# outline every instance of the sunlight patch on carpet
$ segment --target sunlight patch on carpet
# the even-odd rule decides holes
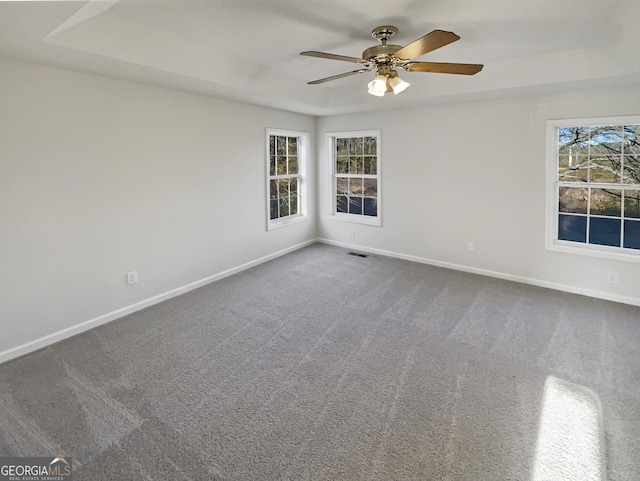
[[[568,382],[550,375],[546,380],[537,442],[532,481],[602,481],[606,480],[604,440],[602,422],[602,410],[598,396],[588,388]]]

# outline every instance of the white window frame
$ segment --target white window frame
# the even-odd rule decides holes
[[[325,134],[326,149],[329,159],[328,163],[330,180],[329,184],[330,190],[329,192],[330,206],[329,218],[333,220],[361,224],[377,226],[381,226],[382,222],[381,209],[382,209],[381,174],[381,135],[380,130],[368,130],[362,131],[329,132]],[[337,174],[336,169],[336,154],[335,143],[337,138],[370,137],[376,136],[376,174],[355,174],[354,177],[373,178],[377,179],[377,203],[376,216],[370,216],[337,212],[337,206],[336,197],[337,189],[336,180],[338,176],[343,177],[349,177],[349,174]]]
[[[266,186],[266,227],[268,231],[301,222],[307,219],[307,178],[306,174],[309,155],[309,133],[305,132],[270,128],[266,128],[265,170]],[[298,137],[298,166],[299,192],[300,198],[298,206],[298,214],[291,215],[274,219],[270,219],[270,181],[282,177],[277,175],[272,177],[270,174],[270,140],[271,136],[277,136]],[[281,176],[284,177],[291,177],[291,175]]]
[[[633,116],[622,116],[547,120],[546,145],[547,149],[546,154],[546,246],[547,250],[602,258],[640,263],[640,250],[627,248],[568,241],[558,239],[559,189],[561,183],[558,179],[558,129],[564,127],[577,127],[623,125],[635,125],[640,124],[640,115]],[[585,183],[585,187],[599,185],[595,183]],[[626,184],[620,184],[618,188]]]

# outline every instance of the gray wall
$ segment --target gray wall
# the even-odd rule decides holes
[[[634,114],[640,113],[640,89],[613,89],[552,96],[536,96],[317,118],[14,61],[0,58],[0,362],[179,292],[182,288],[264,259],[318,238],[398,256],[627,302],[640,303],[640,264],[549,251],[545,249],[545,123],[547,119]],[[328,214],[328,157],[323,139],[326,132],[381,129],[382,153],[382,228],[334,221]],[[310,131],[313,151],[309,173],[309,220],[267,233],[265,226],[265,128]],[[140,283],[126,286],[125,272],[138,270]],[[619,285],[606,283],[607,272],[619,273]],[[477,242],[477,252],[467,252],[467,241]]]
[[[361,114],[324,117],[318,121],[319,237],[341,244],[354,244],[393,255],[601,297],[640,305],[640,264],[550,251],[545,249],[546,123],[549,119],[640,114],[640,88],[577,92],[552,96],[537,96],[433,106],[385,112],[381,115]],[[323,137],[328,132],[380,129],[382,146],[382,227],[349,224],[330,219],[327,154]],[[619,284],[608,284],[607,272],[619,273]],[[467,250],[468,241],[476,242],[477,249],[474,253]]]
[[[315,238],[314,205],[306,222],[267,232],[265,198],[265,133],[267,127],[308,131],[313,142],[315,119],[311,117],[9,60],[0,58],[0,356],[8,350],[116,311],[114,317],[124,308]],[[140,283],[126,286],[125,273],[137,269]],[[310,196],[314,196],[313,164],[310,168]]]

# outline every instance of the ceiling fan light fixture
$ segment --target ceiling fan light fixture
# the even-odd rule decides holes
[[[390,76],[389,81],[388,79],[389,84],[393,91],[394,95],[397,95],[407,89],[410,85],[407,81],[403,81],[394,71],[395,75]]]
[[[379,91],[372,88],[373,81],[368,84],[368,93],[375,96],[384,96],[385,92],[386,91]]]
[[[378,92],[384,93],[387,88],[387,77],[379,73],[373,80],[373,81],[369,83],[369,89]]]

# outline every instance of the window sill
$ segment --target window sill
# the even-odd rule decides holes
[[[380,217],[376,217],[359,215],[345,214],[336,213],[329,216],[329,220],[335,220],[345,222],[360,224],[377,226],[381,226],[381,221]]]
[[[267,223],[267,231],[273,230],[302,222],[309,218],[303,214],[299,214],[294,216],[289,216],[282,218],[274,220],[269,220]]]
[[[585,256],[595,257],[618,261],[640,263],[640,251],[629,249],[616,248],[616,247],[611,248],[589,244],[584,244],[576,245],[575,242],[555,241],[549,241],[546,246],[547,250]]]

